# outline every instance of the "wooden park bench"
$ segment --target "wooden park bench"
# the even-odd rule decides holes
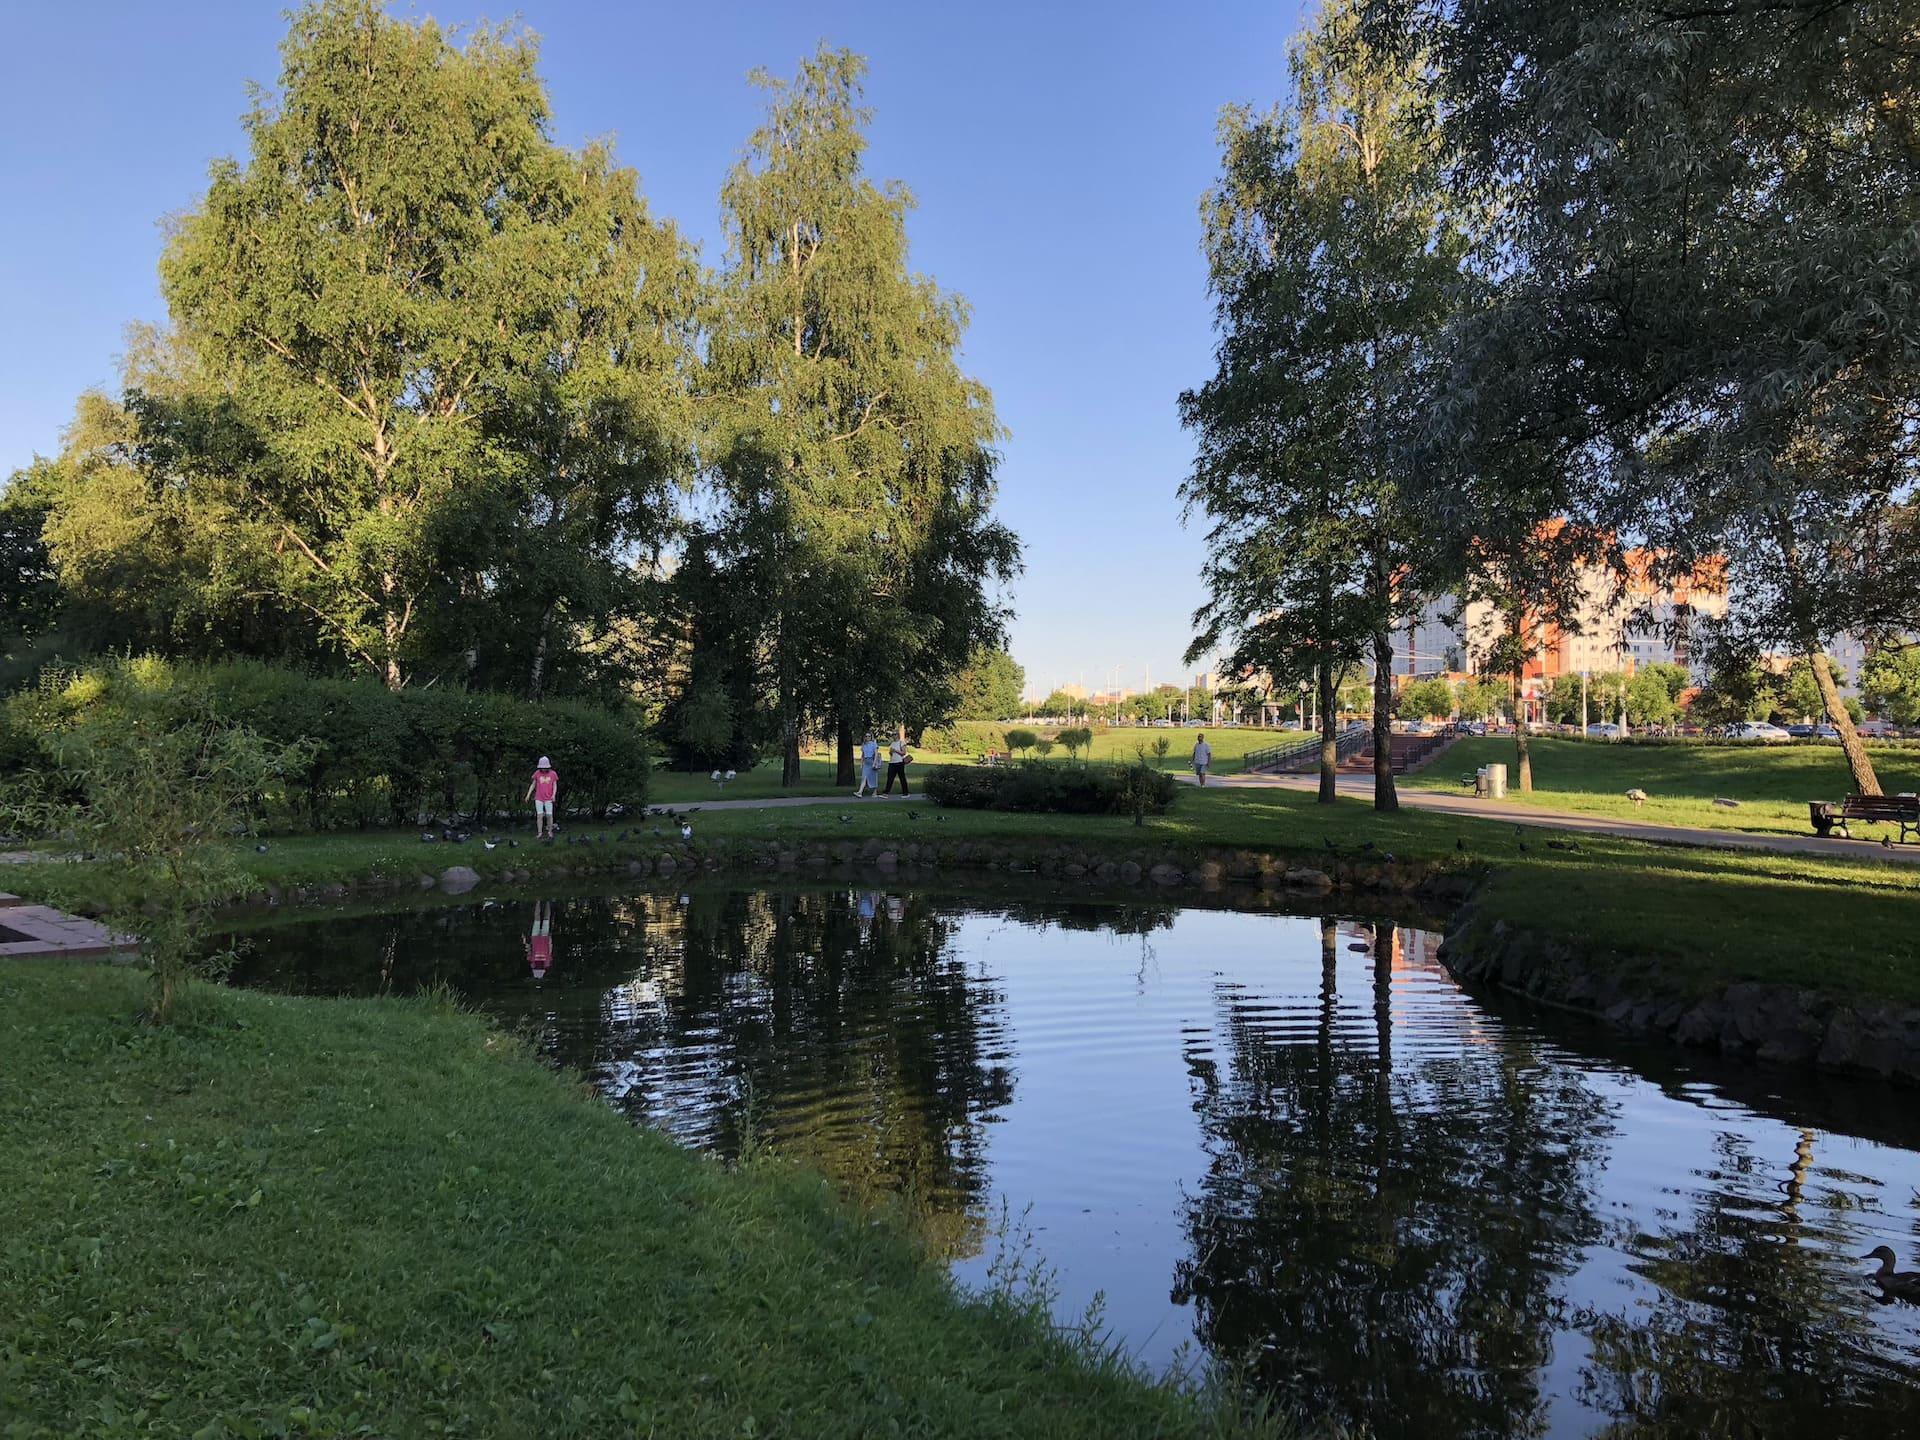
[[[1853,795],[1840,802],[1809,802],[1811,822],[1817,834],[1824,837],[1836,832],[1844,838],[1852,839],[1848,822],[1893,824],[1898,826],[1900,844],[1920,838],[1920,795],[1907,794],[1888,796]]]

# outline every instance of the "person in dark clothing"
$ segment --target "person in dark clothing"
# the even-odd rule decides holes
[[[888,765],[885,792],[891,794],[897,777],[903,795],[911,793],[907,778],[907,767],[911,759],[904,739],[896,737],[890,744],[888,755]]]

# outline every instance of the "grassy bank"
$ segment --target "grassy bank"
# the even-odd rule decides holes
[[[112,967],[0,964],[0,1215],[0,1419],[8,1436],[324,1434],[551,1436],[673,1435],[1202,1435],[1231,1428],[1188,1397],[1144,1384],[1051,1335],[1028,1307],[964,1303],[898,1232],[831,1199],[821,1181],[765,1162],[732,1172],[641,1131],[475,1018],[426,1001],[308,1001],[202,987],[190,992],[187,1023],[166,1031],[137,1023],[138,977]]]
[[[1920,1003],[1919,866],[1664,846],[1598,836],[1579,836],[1574,850],[1548,848],[1548,835],[1499,823],[1409,810],[1383,817],[1355,796],[1321,808],[1306,794],[1285,790],[1185,790],[1170,813],[1135,828],[1127,818],[1020,815],[860,803],[693,814],[694,848],[740,851],[759,842],[823,846],[874,840],[1006,845],[1039,852],[1062,846],[1112,856],[1187,855],[1218,848],[1254,850],[1312,864],[1327,864],[1330,847],[1348,858],[1390,855],[1474,875],[1489,913],[1601,949],[1663,959],[1672,973],[1704,988],[1733,979],[1770,979]],[[371,879],[404,884],[458,862],[493,877],[511,869],[547,872],[650,858],[679,847],[671,825],[646,820],[628,840],[592,846],[537,846],[523,838],[518,848],[421,844],[416,833],[307,836],[269,841],[265,855],[244,846],[240,855],[259,884],[284,890]],[[118,881],[106,866],[14,867],[6,887],[80,908],[96,907]],[[617,838],[620,826],[589,827]]]
[[[1509,765],[1509,800],[1550,809],[1641,820],[1650,823],[1762,833],[1809,834],[1808,801],[1840,799],[1853,788],[1839,745],[1690,744],[1636,745],[1537,737],[1531,742],[1535,791],[1523,795],[1512,788],[1515,747],[1510,737],[1461,739],[1428,769],[1401,783],[1415,788],[1460,791],[1460,777],[1491,761]],[[1920,747],[1871,746],[1870,751],[1883,789],[1889,793],[1920,789]],[[1642,807],[1625,798],[1630,788],[1644,789],[1650,798]],[[1714,798],[1737,800],[1738,808],[1715,807]],[[1870,837],[1878,834],[1868,826],[1855,832]]]

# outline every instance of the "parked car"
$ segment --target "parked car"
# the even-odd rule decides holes
[[[1599,722],[1588,725],[1586,732],[1589,738],[1611,740],[1624,738],[1629,732],[1626,728],[1616,723],[1608,722]]]
[[[1898,727],[1887,721],[1879,719],[1870,719],[1860,723],[1856,728],[1860,735],[1867,738],[1880,739],[1896,738],[1900,733]]]
[[[1489,727],[1485,722],[1477,721],[1464,721],[1459,723],[1457,727],[1458,733],[1464,736],[1484,737],[1489,733]]]
[[[1829,724],[1803,724],[1785,726],[1787,734],[1797,739],[1839,739],[1839,733],[1836,728]]]
[[[1747,721],[1728,727],[1727,738],[1738,741],[1756,741],[1766,743],[1784,743],[1792,738],[1786,730],[1765,721]]]

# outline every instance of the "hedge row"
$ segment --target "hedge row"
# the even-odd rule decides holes
[[[1075,814],[1133,814],[1137,804],[1143,814],[1163,814],[1172,803],[1177,789],[1172,776],[1146,765],[1129,765],[1026,762],[994,766],[947,766],[934,768],[923,781],[924,793],[938,805],[960,808]]]
[[[59,735],[100,706],[155,705],[214,716],[276,742],[311,741],[312,761],[279,798],[296,817],[315,828],[344,824],[413,823],[433,813],[487,816],[517,805],[539,756],[548,755],[562,776],[562,805],[588,805],[598,814],[610,803],[644,804],[650,760],[638,720],[568,700],[531,703],[497,694],[438,687],[391,692],[374,682],[327,678],[248,660],[203,666],[137,657],[43,671],[36,686],[8,698],[0,712],[0,774],[48,763]]]

